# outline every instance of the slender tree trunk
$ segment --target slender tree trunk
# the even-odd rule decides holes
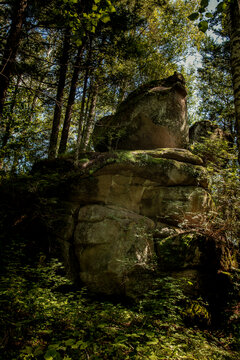
[[[60,144],[59,149],[59,154],[63,154],[66,150],[68,137],[72,113],[72,109],[74,104],[76,91],[78,80],[80,69],[80,63],[82,56],[82,54],[84,47],[82,44],[78,49],[78,51],[74,67],[73,75],[72,77],[70,89],[67,106],[65,116],[62,132]]]
[[[86,97],[88,80],[89,74],[89,67],[87,63],[87,66],[84,79],[83,91],[81,103],[81,107],[79,120],[78,133],[75,157],[77,161],[78,159],[79,152],[80,150],[80,146],[82,139],[82,135],[84,121],[85,119],[84,115],[85,111],[85,101]]]
[[[9,86],[10,78],[13,70],[13,66],[16,59],[17,51],[18,50],[21,36],[23,23],[25,19],[28,0],[19,0],[15,2],[12,11],[11,27],[9,33],[4,51],[2,63],[0,67],[0,119],[3,113],[3,109],[7,93],[7,90]]]
[[[90,108],[89,110],[89,114],[83,138],[82,146],[82,150],[85,151],[86,151],[89,144],[90,139],[94,126],[94,121],[96,109],[97,100],[98,96],[98,85],[95,85],[93,89],[93,91]]]
[[[87,99],[85,108],[84,119],[87,119],[87,117],[89,113],[89,108],[92,95],[92,88],[91,83],[90,81],[90,86],[89,84],[87,95],[86,94]]]
[[[10,107],[10,115],[8,121],[7,121],[5,130],[4,135],[2,140],[1,149],[4,149],[7,144],[10,137],[12,127],[14,123],[13,117],[12,116],[14,108],[15,108],[17,97],[19,87],[20,79],[21,81],[21,76],[19,75],[17,79],[17,83],[16,83],[12,99]]]
[[[45,76],[45,74],[42,74],[39,79],[38,82],[38,86],[36,90],[34,88],[33,90],[32,78],[31,81],[29,88],[32,91],[30,92],[29,90],[28,104],[29,104],[28,108],[28,112],[27,123],[28,125],[32,122],[34,113],[35,113],[35,108],[37,101],[38,97],[39,99],[39,94],[41,93],[42,89],[41,89]]]
[[[240,0],[235,0],[230,4],[229,19],[230,29],[229,33],[230,33],[231,57],[231,63],[233,83],[235,108],[236,118],[237,143],[238,151],[238,160],[240,165]]]
[[[29,125],[32,121],[35,109],[35,107],[39,94],[38,96],[40,89],[41,91],[41,81],[37,90],[36,90],[32,101],[30,106],[29,109],[28,123]]]
[[[92,55],[92,38],[90,38],[90,42],[89,47],[88,56],[86,64],[86,69],[84,81],[82,99],[81,104],[80,119],[79,117],[78,133],[76,147],[75,155],[75,159],[77,162],[79,155],[80,149],[82,140],[84,123],[85,105],[86,96],[87,90],[88,81],[89,77],[90,67]]]
[[[49,159],[53,159],[56,157],[57,149],[57,145],[59,130],[63,101],[64,90],[68,65],[69,56],[70,40],[69,32],[70,31],[66,30],[63,46],[62,53],[60,60],[59,78],[58,85],[56,101],[53,120],[51,133],[49,147],[48,155]]]
[[[76,161],[79,157],[79,153],[83,151],[84,146],[84,142],[86,131],[88,124],[88,122],[90,111],[92,100],[92,96],[93,94],[92,89],[92,85],[91,82],[88,88],[88,95],[87,102],[84,115],[81,122],[81,135],[78,140],[76,155]]]

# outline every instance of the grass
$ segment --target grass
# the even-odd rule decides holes
[[[237,339],[231,334],[226,335],[223,330],[212,330],[196,326],[187,326],[182,319],[181,307],[178,303],[181,294],[169,283],[156,296],[148,297],[136,304],[127,304],[90,297],[85,289],[77,290],[65,276],[62,264],[56,259],[48,259],[42,254],[38,254],[34,260],[29,261],[22,255],[18,257],[15,246],[5,259],[5,267],[1,280],[0,297],[1,305],[0,309],[1,327],[0,358],[4,360],[24,359],[65,360],[102,360],[106,359],[187,360],[236,360],[240,358],[237,349]]]

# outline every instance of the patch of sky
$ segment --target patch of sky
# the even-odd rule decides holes
[[[178,63],[179,71],[183,70],[190,75],[191,80],[191,84],[189,85],[191,89],[191,99],[189,98],[188,114],[190,124],[198,120],[198,109],[200,100],[198,96],[198,90],[197,79],[193,74],[197,75],[198,69],[202,67],[202,58],[200,52],[196,49],[189,49],[187,56]],[[208,7],[205,11],[214,14],[217,8],[217,6],[221,0],[210,0]],[[211,30],[207,30],[206,35],[212,38],[217,42],[222,43],[222,38],[218,36],[215,32]],[[196,23],[197,26],[197,20]]]
[[[193,67],[197,69],[197,68],[201,67],[201,56],[199,52],[200,51],[195,50],[193,51],[191,51],[188,56],[184,60],[181,65],[185,65],[184,66],[187,72],[192,71],[192,69]],[[207,10],[207,12],[215,13],[213,12],[216,10],[218,3],[219,5],[220,0],[210,0],[209,3]],[[215,39],[215,41],[219,41],[219,42],[223,41],[211,30],[207,30],[206,35],[211,37]]]

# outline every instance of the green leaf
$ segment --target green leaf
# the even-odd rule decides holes
[[[225,11],[226,10],[228,5],[227,4],[225,1],[223,4],[223,11]]]
[[[146,344],[149,345],[154,345],[158,344],[159,341],[156,337],[155,339],[151,339],[153,340],[147,342]]]
[[[24,352],[28,354],[32,354],[33,350],[33,348],[29,346],[26,346],[25,350],[24,348]]]
[[[213,16],[213,14],[209,12],[208,12],[204,15],[208,18],[212,18]]]
[[[200,7],[205,8],[208,6],[209,2],[209,0],[201,0]]]
[[[109,11],[113,13],[114,12],[116,12],[116,10],[114,6],[112,5],[110,6],[109,7]]]
[[[57,344],[51,344],[48,346],[48,350],[58,350],[61,345],[60,343],[55,343]]]
[[[80,341],[76,341],[78,342],[72,345],[71,346],[72,349],[77,349],[83,344],[84,344],[82,340],[78,340]]]
[[[195,20],[198,19],[199,15],[199,13],[193,13],[187,17],[191,20]]]
[[[66,346],[70,346],[76,343],[75,339],[69,339],[64,342]]]
[[[222,2],[218,4],[217,9],[216,9],[218,13],[221,13],[223,11],[223,7],[224,3],[222,0]]]
[[[43,354],[43,351],[41,347],[40,346],[36,348],[34,352],[34,355],[35,357]]]
[[[100,19],[103,23],[106,23],[110,21],[111,20],[109,15],[105,14],[107,15],[103,15]]]
[[[92,8],[93,11],[95,11],[99,8],[98,7],[97,5],[93,5]]]
[[[198,26],[200,30],[201,31],[205,33],[208,29],[208,22],[204,20],[202,21],[198,24]]]
[[[149,357],[149,360],[158,360],[158,358],[155,354],[151,354]]]
[[[206,8],[205,7],[201,7],[200,6],[199,13],[201,13],[201,14],[205,12]]]
[[[49,350],[45,353],[44,358],[46,360],[60,360],[61,358],[60,354],[56,350],[50,349],[52,350]]]
[[[75,42],[77,46],[81,46],[82,44],[82,40],[78,38]]]

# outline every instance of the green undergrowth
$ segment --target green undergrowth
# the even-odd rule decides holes
[[[159,292],[153,292],[136,304],[122,303],[90,297],[85,289],[77,290],[69,280],[65,277],[63,267],[60,261],[56,259],[48,259],[42,254],[35,254],[32,258],[27,260],[24,256],[24,244],[21,249],[18,244],[6,250],[4,266],[0,286],[0,317],[1,321],[0,332],[0,359],[9,360],[19,359],[70,360],[90,359],[95,360],[114,359],[179,360],[183,359],[194,360],[239,360],[237,341],[232,334],[225,335],[223,331],[211,331],[203,327],[185,325],[183,319],[184,312],[181,308],[182,292],[167,278],[166,283]],[[198,306],[196,312],[200,311]]]

